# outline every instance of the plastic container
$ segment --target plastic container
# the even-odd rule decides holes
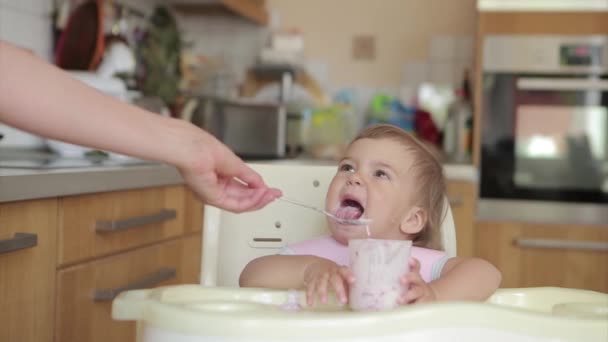
[[[404,240],[362,239],[351,239],[348,243],[350,266],[356,281],[350,286],[349,295],[349,304],[351,309],[359,311],[374,311],[392,309],[396,307],[398,298],[406,291],[400,282],[400,278],[409,272],[409,261],[412,241]]]
[[[305,295],[299,291],[300,310],[294,309],[294,291],[280,291],[182,285],[146,290],[123,291],[113,302],[112,315],[115,320],[137,321],[137,342],[193,342],[220,341],[224,342],[299,341],[332,342],[345,341],[441,341],[546,342],[567,341],[604,342],[608,340],[608,332],[605,311],[608,306],[608,294],[589,291],[557,288],[500,289],[485,303],[464,302],[438,303],[400,307],[394,310],[378,312],[353,312],[330,297],[330,303],[310,309],[305,306]],[[568,308],[565,303],[577,303],[570,316]],[[590,307],[583,316],[579,314],[584,306]],[[555,307],[559,308],[558,313],[553,312]]]

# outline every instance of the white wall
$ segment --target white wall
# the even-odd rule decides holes
[[[0,0],[0,39],[30,50],[39,56],[50,61],[52,58],[51,8],[52,9],[53,0]],[[9,147],[30,146],[34,147],[42,145],[43,141],[39,138],[11,128],[0,123],[0,133],[4,135],[4,139],[0,140],[0,147]],[[4,79],[0,79],[0,82],[11,81]]]
[[[10,42],[17,45],[31,50],[40,56],[48,60],[51,60],[52,49],[51,18],[52,0],[0,0],[0,39]]]

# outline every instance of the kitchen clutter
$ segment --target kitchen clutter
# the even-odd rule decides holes
[[[173,69],[166,67],[168,58],[157,50],[172,51],[174,63],[179,62],[179,50],[174,46],[179,40],[170,25],[176,26],[170,16],[160,8],[150,18],[154,25],[147,24],[143,13],[119,3],[110,1],[89,0],[76,3],[71,0],[59,1],[54,23],[57,34],[55,50],[55,64],[64,69],[74,78],[105,94],[124,102],[130,103],[165,116],[170,115],[169,107],[177,92],[171,84],[166,74],[159,74],[159,69],[167,72]],[[129,157],[101,151],[94,151],[87,147],[75,145],[51,139],[46,139],[46,145],[53,152],[63,157],[82,158],[94,153],[98,156],[121,159]],[[152,55],[164,58],[160,61],[152,59]]]
[[[144,13],[131,5],[117,1],[86,0],[78,3],[66,0],[59,2],[56,21],[57,30],[56,65],[70,71],[76,78],[112,96],[157,112],[187,120],[209,131],[243,158],[306,158],[332,160],[340,158],[348,141],[364,126],[379,123],[390,123],[417,135],[447,162],[469,163],[471,158],[472,111],[468,73],[457,91],[451,86],[423,82],[404,91],[387,88],[369,88],[363,92],[357,87],[333,88],[323,77],[324,71],[312,68],[305,53],[305,34],[298,29],[279,27],[276,23],[265,29],[249,28],[264,38],[255,52],[247,59],[241,47],[219,44],[214,40],[208,40],[208,45],[197,44],[198,35],[184,34],[185,28],[191,24],[170,7],[159,5]],[[209,32],[228,36],[225,26],[207,24]],[[54,142],[48,146],[61,153],[81,153],[74,150],[57,150]]]

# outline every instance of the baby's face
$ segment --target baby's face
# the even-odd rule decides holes
[[[412,161],[410,153],[406,151],[405,147],[396,141],[388,139],[372,139],[366,138],[355,141],[346,152],[345,157],[338,165],[338,170],[329,187],[326,199],[326,209],[342,218],[368,218],[372,220],[369,226],[372,238],[391,239],[406,239],[407,237],[400,229],[400,225],[412,203],[412,188],[415,184],[411,171]],[[333,237],[345,245],[349,239],[367,237],[365,226],[356,226],[340,224],[332,220],[328,220]]]

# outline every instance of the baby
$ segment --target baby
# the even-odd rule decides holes
[[[442,251],[440,229],[444,213],[445,183],[442,166],[418,140],[399,128],[389,125],[377,125],[366,128],[350,143],[327,192],[325,205],[327,210],[342,218],[364,218],[371,219],[369,239],[411,240],[414,246],[411,251],[410,272],[401,278],[402,285],[408,290],[398,298],[399,305],[434,301],[457,300],[485,300],[498,288],[502,276],[494,266],[483,260],[475,258],[449,257]],[[354,283],[355,279],[348,267],[348,240],[368,237],[365,228],[341,224],[329,219],[331,235],[291,245],[277,255],[264,256],[251,261],[240,274],[240,285],[244,287],[261,287],[283,289],[306,289],[307,303],[313,306],[315,299],[326,304],[328,291],[333,290],[341,303],[347,303],[349,285]]]

